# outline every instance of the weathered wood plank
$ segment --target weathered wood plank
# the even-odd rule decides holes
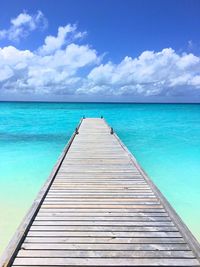
[[[109,180],[102,180],[102,181],[98,179],[95,180],[81,179],[81,182],[80,179],[74,179],[68,180],[60,179],[56,179],[56,182],[55,180],[54,185],[62,185],[81,186],[86,184],[87,182],[88,186],[96,185],[97,186],[108,186],[112,185],[116,187],[117,186],[130,186],[128,185],[137,186],[146,186],[146,184],[145,182],[141,180],[135,180],[134,182],[132,178],[130,181],[116,180],[117,181]]]
[[[120,193],[116,192],[115,193],[105,192],[106,193],[100,192],[68,192],[69,193],[61,192],[57,192],[49,191],[49,196],[70,196],[68,197],[75,196],[91,196],[95,197],[104,196],[111,196],[124,197],[122,196],[129,197],[134,197],[139,196],[146,197],[150,196],[154,197],[155,195],[153,193],[149,192],[150,193],[136,192],[132,192],[134,193],[129,192],[125,193],[125,192]]]
[[[169,232],[165,231],[161,232],[160,231],[150,232],[138,232],[133,232],[113,231],[96,231],[98,232],[92,231],[89,232],[85,231],[76,231],[72,232],[68,231],[29,231],[27,235],[29,237],[108,237],[112,238],[123,237],[181,237],[181,234],[178,232]]]
[[[169,216],[166,212],[134,212],[128,213],[124,211],[123,213],[114,211],[103,211],[99,212],[99,210],[96,212],[83,212],[73,213],[70,211],[63,211],[62,213],[58,212],[52,212],[46,209],[44,213],[42,210],[40,210],[36,219],[39,217],[43,216],[44,217],[48,216],[59,217],[68,217],[70,220],[70,218],[79,217],[100,217],[111,218],[113,219],[118,217],[122,218],[122,220],[126,218],[131,218],[133,219],[139,216],[142,217],[146,218],[150,218],[151,216],[160,218],[163,217],[165,218]]]
[[[122,200],[130,199],[132,195],[132,198],[133,200],[138,199],[138,200],[143,199],[148,199],[151,201],[156,200],[158,199],[154,196],[156,195],[146,195],[142,194],[136,195],[134,194],[126,196],[127,195],[119,195],[119,194],[115,196],[116,195],[105,195],[107,196],[101,195],[96,196],[90,195],[78,195],[80,194],[73,196],[75,195],[68,195],[70,194],[64,195],[66,194],[61,194],[59,195],[54,193],[54,194],[49,193],[47,199],[65,199],[65,200],[69,199],[86,200],[93,200],[98,199],[103,201],[104,200],[108,200],[108,201],[112,200],[119,199],[119,196]]]
[[[73,203],[73,200],[67,201],[69,200],[62,200],[62,199],[55,201],[53,199],[49,199],[45,201],[44,200],[43,205],[71,205],[73,204],[74,206],[78,205],[90,205],[95,206],[102,205],[106,206],[109,205],[118,205],[116,206],[123,205],[123,206],[126,205],[130,206],[137,205],[159,205],[159,202],[148,200],[150,201],[142,201],[138,200],[129,202],[122,201],[117,202],[111,201],[91,201],[84,200],[80,201],[74,201]]]
[[[78,205],[82,204],[91,205],[129,205],[127,206],[134,205],[141,205],[141,204],[145,205],[149,205],[149,204],[153,205],[157,205],[161,207],[160,202],[155,198],[141,197],[131,199],[133,200],[127,201],[128,198],[121,199],[121,201],[119,200],[111,199],[107,198],[99,199],[94,197],[92,198],[84,198],[73,200],[74,199],[73,197],[69,198],[63,198],[58,196],[56,199],[52,197],[47,198],[44,202],[43,204],[55,204],[57,205],[62,204],[71,205],[73,204]]]
[[[190,249],[187,244],[180,244],[182,243],[175,244],[171,243],[169,244],[165,243],[157,244],[132,244],[134,243],[129,244],[119,243],[121,244],[105,243],[91,243],[93,244],[87,243],[74,243],[76,244],[70,243],[61,243],[63,244],[56,243],[50,244],[52,243],[24,243],[22,247],[23,250],[59,250],[61,251],[66,250],[101,250],[106,250],[111,251],[109,250],[121,251],[125,250],[132,251],[172,251],[190,251]]]
[[[32,225],[35,226],[80,226],[111,226],[109,225],[116,226],[130,226],[134,227],[143,226],[149,226],[153,227],[158,226],[174,226],[173,222],[169,221],[136,221],[135,223],[132,221],[95,221],[86,221],[78,220],[80,221],[61,220],[55,220],[49,219],[45,221],[43,220],[41,221],[35,220]]]
[[[53,225],[55,226],[47,225],[43,226],[33,225],[31,226],[30,231],[41,231],[42,233],[46,231],[56,231],[58,232],[63,231],[76,232],[80,231],[93,232],[110,232],[108,231],[116,232],[118,231],[126,233],[129,232],[133,233],[134,232],[178,232],[177,228],[173,226],[142,226],[114,226],[111,224],[108,226],[92,226],[86,225],[88,226],[78,225],[69,225],[71,226],[63,225]]]
[[[140,251],[128,250],[130,251],[124,250],[116,251],[111,249],[106,251],[102,250],[95,250],[91,248],[91,250],[75,250],[71,251],[67,250],[63,251],[63,250],[25,250],[23,249],[19,251],[18,256],[20,258],[30,258],[34,257],[39,258],[49,258],[47,257],[54,258],[108,258],[113,258],[114,261],[115,259],[116,258],[176,258],[189,259],[187,258],[193,259],[195,258],[193,253],[190,251],[155,251],[157,250],[149,251]]]
[[[88,209],[84,208],[68,208],[70,209],[64,208],[65,209],[59,208],[42,208],[41,206],[40,211],[44,213],[46,212],[49,213],[49,212],[62,213],[70,212],[74,214],[87,213],[91,213],[92,216],[92,213],[102,213],[102,214],[106,212],[115,214],[116,213],[123,213],[121,212],[128,213],[129,213],[130,216],[133,213],[138,213],[136,212],[142,213],[140,212],[146,213],[144,212],[153,213],[157,213],[155,212],[161,213],[161,212],[165,213],[165,210],[163,209],[152,209],[154,208],[148,209],[142,209],[144,208],[139,209],[135,208],[136,209],[118,209],[114,208],[106,209],[101,209],[97,208],[97,209],[92,208]]]
[[[120,190],[126,189],[131,190],[141,190],[148,189],[150,190],[148,186],[146,185],[141,185],[135,184],[131,186],[129,185],[111,185],[107,184],[101,185],[102,184],[97,185],[93,184],[86,184],[88,185],[82,184],[75,184],[69,185],[71,184],[61,183],[54,183],[54,185],[50,188],[55,189],[71,189],[72,185],[73,187],[73,191],[75,189],[81,190],[79,189],[89,189],[96,190],[94,189],[102,190],[100,189],[111,190],[115,189]]]
[[[98,194],[98,197],[86,195],[78,195],[74,196],[64,195],[64,194],[60,196],[61,195],[54,194],[50,194],[49,192],[48,197],[46,197],[46,200],[50,199],[54,200],[59,199],[67,201],[69,198],[69,200],[74,199],[78,201],[84,200],[86,201],[90,201],[94,200],[94,201],[98,199],[100,201],[114,201],[112,202],[119,200],[119,196],[99,196]],[[147,199],[150,201],[157,201],[158,199],[153,195],[146,195],[148,196],[140,195],[135,195],[131,198],[129,195],[128,197],[124,196],[120,196],[120,198],[122,202],[127,200],[128,199],[132,199],[132,201],[139,201],[142,199]]]
[[[16,258],[14,262],[13,266],[64,266],[124,266],[124,264],[126,264],[125,266],[199,266],[199,264],[198,260],[194,259],[182,259],[178,258],[174,259],[170,259],[162,258],[164,259],[156,258],[152,259],[148,258],[132,259],[128,258],[124,259],[115,259],[113,262],[113,258],[107,259],[109,258],[76,258],[78,259],[70,258],[62,258],[58,257],[60,258]]]
[[[71,205],[69,204],[59,204],[54,203],[50,204],[42,204],[42,209],[56,209],[54,208],[63,209],[77,209],[75,208],[80,209],[149,209],[161,209],[162,207],[161,205],[157,204],[157,203],[153,205],[149,204],[150,205],[146,204],[147,205],[142,204],[132,205],[133,204],[126,205],[122,205],[112,204],[108,205],[104,204],[103,205],[99,204],[89,204],[91,205],[86,204],[80,205],[75,203]]]
[[[106,237],[102,236],[98,237],[87,237],[89,236],[83,237],[33,237],[26,236],[25,243],[36,243],[51,244],[49,243],[58,244],[68,244],[66,243],[73,244],[89,243],[94,244],[124,244],[185,244],[185,240],[181,237],[129,237],[113,237],[115,236],[110,237]]]
[[[165,216],[147,216],[138,217],[134,216],[130,217],[126,216],[121,217],[113,216],[106,217],[98,216],[82,216],[64,216],[59,216],[57,213],[56,215],[52,214],[48,214],[44,213],[46,214],[40,214],[36,217],[34,222],[37,222],[48,221],[53,223],[53,221],[64,221],[67,223],[73,222],[74,223],[80,223],[80,221],[82,225],[86,225],[86,223],[97,223],[95,224],[105,223],[105,224],[110,221],[112,222],[124,224],[132,223],[134,226],[134,223],[147,222],[155,223],[158,222],[168,222],[173,223],[170,218],[171,217]]]
[[[100,188],[95,187],[83,188],[78,187],[70,188],[69,187],[65,188],[65,186],[62,186],[58,187],[55,186],[51,188],[51,192],[56,192],[63,193],[61,192],[67,193],[74,192],[78,193],[79,192],[105,192],[118,193],[125,192],[132,193],[130,192],[136,193],[134,192],[145,193],[152,193],[152,191],[148,188],[132,188],[125,186],[124,186],[121,188],[114,188],[108,189],[110,188],[104,188],[100,187]]]

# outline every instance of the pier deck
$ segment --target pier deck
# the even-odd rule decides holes
[[[79,134],[74,134],[50,176],[16,234],[2,257],[2,266],[24,267],[33,266],[144,266],[200,266],[199,257],[200,253],[199,244],[160,192],[144,172],[130,153],[115,134],[111,134],[110,128],[103,119],[89,119],[83,119],[78,130]]]

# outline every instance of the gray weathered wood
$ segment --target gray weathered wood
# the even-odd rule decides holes
[[[188,266],[199,266],[199,261],[196,259],[188,259],[172,258],[174,259],[166,258],[152,258],[154,259],[146,258],[132,259],[128,258],[124,259],[118,258],[115,259],[111,258],[60,258],[62,257],[56,258],[19,258],[19,257],[15,259],[13,266],[38,266],[36,267],[43,266]]]

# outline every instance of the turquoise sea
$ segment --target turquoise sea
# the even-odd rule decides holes
[[[75,103],[32,103],[0,102],[0,109],[0,254],[8,242],[30,206],[38,191],[50,172],[55,162],[80,119],[84,115],[88,117],[98,117],[103,115],[129,149],[136,157],[142,166],[173,206],[191,230],[198,240],[200,240],[200,105],[196,104],[119,104]]]

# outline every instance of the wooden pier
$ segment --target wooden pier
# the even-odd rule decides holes
[[[157,188],[147,176],[138,164],[135,159],[103,119],[89,118],[82,120],[59,159],[51,174],[24,220],[2,256],[0,266],[8,267],[49,266],[152,266],[200,266],[200,248],[199,244],[185,225]]]

